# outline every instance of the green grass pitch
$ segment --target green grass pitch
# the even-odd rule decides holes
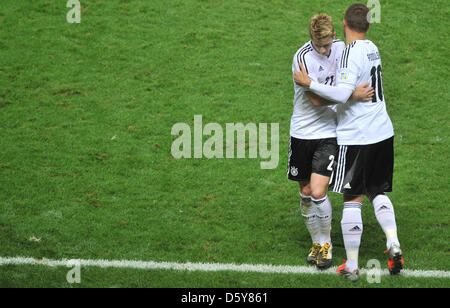
[[[89,259],[285,265],[302,265],[311,241],[299,213],[298,186],[286,179],[289,133],[293,94],[291,63],[294,52],[309,39],[308,22],[312,15],[323,12],[333,16],[338,38],[343,39],[342,18],[351,1],[243,1],[81,0],[81,23],[67,23],[67,1],[45,0],[2,1],[0,8],[0,257],[27,257],[57,259]],[[449,85],[448,30],[450,26],[449,1],[403,1],[381,0],[381,23],[372,25],[367,37],[378,45],[383,63],[383,84],[388,110],[395,128],[395,159],[394,190],[390,195],[395,207],[400,241],[404,250],[407,269],[450,271],[449,217]],[[383,277],[381,284],[369,284],[364,278],[356,284],[350,284],[336,276],[221,272],[214,273],[156,270],[82,268],[82,284],[72,286],[66,282],[67,268],[52,268],[40,266],[9,265],[0,267],[0,287],[390,287],[450,287],[450,279],[433,278]],[[180,121],[193,127],[194,115],[202,115],[204,123],[279,123],[279,165],[267,171],[260,168],[261,159],[173,159],[171,127]],[[378,259],[386,269],[384,236],[374,216],[372,206],[365,200],[363,211],[364,230],[359,262],[364,266],[371,259]],[[333,209],[334,265],[339,265],[345,254],[340,228],[342,196],[330,193]]]

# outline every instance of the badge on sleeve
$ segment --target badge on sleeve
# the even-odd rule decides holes
[[[341,76],[340,79],[343,80],[347,80],[349,77],[349,73],[344,72],[340,74],[342,75]]]

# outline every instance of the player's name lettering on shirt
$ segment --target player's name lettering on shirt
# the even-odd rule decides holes
[[[381,58],[379,52],[375,52],[377,53],[373,53],[367,54],[367,56],[370,62],[371,61],[375,61]]]

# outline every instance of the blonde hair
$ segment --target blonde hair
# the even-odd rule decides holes
[[[334,27],[332,19],[329,15],[325,14],[319,14],[314,16],[313,16],[310,21],[310,35],[312,40],[319,41],[331,37],[333,37],[334,33]]]

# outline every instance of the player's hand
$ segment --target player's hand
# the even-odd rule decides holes
[[[299,62],[300,71],[296,71],[298,70],[294,69],[294,81],[299,85],[308,88],[310,87],[311,81],[309,78],[307,73],[306,70],[302,64],[302,63]]]
[[[351,101],[362,101],[367,102],[372,101],[373,96],[375,93],[374,94],[374,89],[371,87],[369,87],[369,81],[358,86],[355,90],[350,98]]]

